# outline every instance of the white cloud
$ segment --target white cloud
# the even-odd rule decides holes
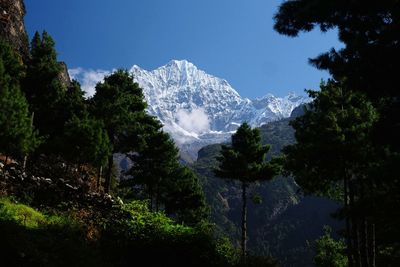
[[[182,109],[178,111],[176,116],[178,125],[184,129],[189,132],[200,133],[207,132],[210,128],[210,121],[207,114],[206,113],[204,108],[197,108],[190,111],[184,110]]]
[[[103,81],[104,77],[110,74],[111,73],[110,71],[102,70],[96,70],[79,68],[69,69],[69,74],[71,78],[76,80],[80,82],[82,90],[86,92],[86,97],[90,97],[94,95],[95,91],[95,87],[97,83]]]

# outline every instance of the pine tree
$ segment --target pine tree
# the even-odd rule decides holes
[[[366,199],[370,192],[368,174],[375,164],[374,159],[374,149],[371,140],[372,129],[379,118],[376,110],[363,94],[341,89],[341,84],[331,80],[326,83],[322,83],[320,92],[309,92],[314,99],[303,116],[290,123],[296,131],[295,135],[297,143],[284,148],[286,159],[285,168],[295,179],[305,193],[314,194],[332,195],[341,184],[343,189],[338,191],[344,205],[343,213],[346,219],[346,234],[348,253],[348,261],[350,266],[357,266],[370,254],[358,244],[367,247],[367,234],[360,228],[365,228],[366,214],[358,206]],[[364,242],[361,240],[363,235]]]
[[[56,153],[57,151],[53,143],[54,138],[62,134],[64,125],[67,120],[64,115],[65,109],[63,101],[66,93],[66,88],[59,79],[59,75],[61,71],[61,67],[57,60],[57,55],[54,47],[55,44],[52,38],[44,31],[41,37],[37,31],[31,43],[31,57],[28,63],[27,74],[23,84],[23,88],[29,104],[31,112],[34,118],[33,123],[38,130],[40,135],[47,138],[41,149],[44,152]]]
[[[145,114],[146,105],[142,91],[138,84],[133,81],[133,77],[127,71],[119,70],[104,78],[104,82],[98,83],[96,87],[96,93],[90,101],[91,111],[94,116],[103,123],[111,144],[112,152],[108,156],[108,166],[105,181],[105,192],[109,192],[110,188],[113,163],[113,153],[123,153],[136,150],[140,140],[139,135],[143,134],[141,122],[145,121],[149,116]]]
[[[231,146],[222,146],[221,156],[218,158],[219,164],[219,168],[215,170],[215,174],[219,177],[228,179],[239,180],[242,185],[242,224],[241,228],[242,232],[242,238],[241,243],[243,260],[246,260],[247,224],[247,189],[250,184],[259,180],[270,180],[274,177],[279,174],[280,169],[279,165],[272,161],[265,161],[265,155],[269,152],[270,146],[260,144],[261,139],[259,129],[252,129],[247,123],[243,123],[238,129],[236,133],[232,135],[232,142]]]
[[[8,156],[12,156],[20,159],[28,153],[34,150],[37,144],[36,136],[32,126],[31,119],[29,115],[27,102],[19,87],[19,79],[23,74],[23,68],[11,48],[0,40],[0,152]]]
[[[133,182],[140,185],[144,185],[150,200],[150,209],[158,211],[160,202],[162,198],[162,194],[164,190],[163,185],[166,180],[170,179],[174,170],[177,166],[178,158],[178,150],[175,146],[174,142],[170,139],[169,135],[159,130],[153,133],[147,133],[141,148],[136,151],[130,157],[134,164],[129,173],[134,177]]]
[[[62,143],[64,144],[63,149],[63,157],[70,162],[78,164],[90,164],[98,168],[104,166],[107,160],[107,156],[111,153],[111,149],[109,139],[103,127],[102,123],[89,117],[86,113],[81,119],[75,116],[65,124],[65,131],[61,139]]]
[[[359,91],[363,92],[379,114],[379,120],[375,124],[371,141],[374,145],[374,152],[371,156],[376,155],[370,161],[374,162],[374,166],[364,178],[369,184],[368,188],[373,188],[373,194],[368,201],[364,201],[365,208],[379,224],[376,229],[373,224],[370,232],[376,233],[380,242],[378,251],[392,250],[399,246],[400,232],[394,225],[400,224],[399,216],[394,216],[400,208],[399,194],[400,190],[400,181],[397,169],[400,163],[400,102],[400,93],[398,83],[397,71],[400,60],[400,9],[398,0],[386,0],[378,2],[350,1],[337,1],[297,0],[299,1],[284,1],[275,17],[275,29],[280,33],[291,36],[296,36],[301,32],[308,32],[319,26],[322,31],[337,28],[339,39],[345,44],[340,50],[333,49],[309,61],[315,66],[320,69],[328,70],[336,81],[342,81],[344,90]],[[382,253],[379,260],[384,261],[383,265],[399,265],[400,259],[394,252],[390,255]],[[375,257],[369,261],[370,266],[375,266]],[[375,203],[368,207],[367,203]],[[374,255],[374,251],[369,254]]]
[[[187,224],[195,224],[204,219],[207,215],[207,206],[205,202],[205,197],[197,176],[187,168],[180,165],[179,160],[179,151],[168,134],[159,129],[155,131],[147,130],[142,144],[139,149],[129,155],[133,163],[133,165],[129,173],[133,178],[125,183],[128,185],[133,183],[144,186],[150,200],[150,208],[157,211],[163,206],[167,214],[175,218],[179,222],[184,222]]]
[[[206,203],[203,188],[198,178],[190,168],[184,166],[180,166],[178,162],[177,162],[173,172],[170,176],[168,180],[164,181],[165,185],[164,184],[165,191],[163,195],[163,201],[165,204],[165,210],[168,215],[175,217],[178,222],[190,225],[195,225],[198,223],[207,219],[209,214],[209,209]]]

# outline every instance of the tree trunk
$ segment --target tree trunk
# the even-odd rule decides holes
[[[369,261],[369,257],[368,238],[368,224],[367,220],[364,215],[362,219],[362,225],[361,234],[362,232],[361,240],[362,248],[361,247],[362,254],[361,252],[363,266],[368,267],[370,266]]]
[[[153,211],[153,187],[151,186],[148,187],[149,192],[150,204],[150,211]]]
[[[246,190],[247,188],[247,184],[244,182],[242,182],[242,238],[241,242],[242,250],[242,259],[244,263],[246,263],[246,259],[247,243],[247,194]]]
[[[23,159],[23,164],[22,168],[23,172],[25,172],[28,158],[28,154],[26,154]],[[34,112],[33,111],[31,115],[31,119],[30,126],[32,130],[33,128]]]
[[[156,190],[155,203],[155,207],[157,213],[159,210],[159,194],[160,196],[159,188],[160,187],[156,186]]]
[[[350,217],[348,198],[348,180],[347,175],[344,175],[344,203],[346,222],[346,236],[347,250],[348,266],[350,267],[354,267],[353,249],[351,231],[350,220],[349,215]]]
[[[361,226],[360,230],[361,234],[361,253],[362,265],[366,267],[370,266],[369,262],[369,258],[368,237],[368,223],[365,212],[365,209],[363,209],[363,213],[361,216]],[[360,189],[360,193],[359,197],[361,201],[362,204],[365,198],[364,186],[362,182],[361,181]]]
[[[375,225],[373,222],[370,227],[371,229],[370,233],[371,231],[370,237],[371,235],[370,248],[370,265],[371,267],[375,267],[376,265],[376,249],[375,232]]]
[[[100,191],[101,183],[103,168],[101,165],[98,170],[97,183],[96,188],[97,186],[97,190],[98,192]]]
[[[25,172],[27,163],[28,156],[26,154],[23,159],[22,171]]]
[[[355,204],[355,193],[354,182],[352,183],[350,182],[349,192],[350,198],[350,208],[352,227],[353,247],[354,262],[356,267],[361,267],[360,242],[359,227],[359,219],[355,212],[354,208]]]
[[[105,193],[109,193],[110,191],[111,180],[113,164],[114,164],[113,159],[113,154],[111,154],[108,159],[108,167],[105,179],[104,190]]]

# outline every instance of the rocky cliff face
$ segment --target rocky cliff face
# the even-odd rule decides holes
[[[23,0],[0,0],[0,38],[4,39],[15,47],[15,48],[24,59],[27,59],[29,54],[29,48],[28,39],[24,23],[24,17],[26,12],[25,7]]]
[[[24,62],[29,61],[30,54],[29,49],[29,41],[24,22],[24,17],[26,13],[25,5],[23,0],[0,0],[0,39],[4,40],[13,46],[17,52],[21,55]],[[59,75],[59,79],[68,89],[71,85],[71,80],[69,75],[67,66],[65,62],[60,62],[61,71]]]

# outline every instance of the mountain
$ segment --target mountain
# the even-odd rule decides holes
[[[289,117],[294,108],[304,103],[309,102],[309,98],[292,94],[282,98],[276,97],[270,94],[263,97],[252,100],[240,96],[238,92],[225,80],[209,74],[197,68],[194,64],[184,60],[172,60],[167,64],[154,70],[146,70],[134,64],[130,70],[135,80],[143,89],[148,106],[148,112],[157,117],[164,125],[164,129],[172,136],[179,147],[184,158],[190,161],[196,160],[198,150],[205,145],[226,141],[242,122],[248,122],[254,127],[273,121]],[[70,75],[82,83],[82,87],[85,91],[93,93],[95,84],[102,80],[104,76],[110,73],[109,71],[95,71],[78,68],[70,70]]]
[[[253,126],[260,126],[266,123],[289,117],[294,108],[310,100],[306,97],[293,94],[280,98],[269,94],[264,97],[253,100],[241,97],[238,93],[226,80],[213,76],[198,68],[193,64],[185,60],[172,60],[168,64],[151,71],[145,70],[136,65],[130,68],[135,80],[143,88],[146,99],[149,105],[148,112],[159,118],[164,125],[166,131],[170,133],[184,154],[186,151],[189,156],[195,158],[198,150],[205,145],[222,142],[228,139],[241,123],[246,121]]]

